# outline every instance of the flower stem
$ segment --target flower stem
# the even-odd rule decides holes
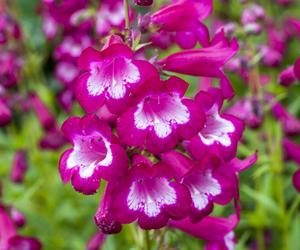
[[[151,250],[151,242],[149,232],[149,230],[145,230],[144,232],[145,238],[145,244],[146,242],[145,250]]]
[[[124,9],[125,15],[125,39],[126,43],[130,46],[131,45],[130,28],[129,10],[129,5],[128,0],[123,0]]]

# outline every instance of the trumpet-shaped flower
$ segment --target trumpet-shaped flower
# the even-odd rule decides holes
[[[133,55],[134,57],[133,51],[119,39],[110,39],[101,51],[98,51],[90,47],[84,50],[79,58],[79,66],[84,72],[78,79],[75,92],[77,99],[83,108],[88,112],[94,112],[106,103],[108,108],[112,111],[115,112],[126,109],[132,91],[141,85],[147,78],[157,74],[156,70],[151,64],[146,61],[140,60],[134,60]]]
[[[62,130],[67,139],[73,144],[73,148],[67,150],[61,157],[59,167],[61,177],[64,183],[71,181],[73,186],[76,190],[85,194],[91,194],[96,192],[99,187],[101,178],[109,181],[121,177],[125,172],[127,168],[127,157],[122,147],[116,144],[112,143],[112,134],[110,129],[107,125],[100,121],[98,117],[94,115],[88,115],[82,118],[74,117],[69,118],[62,126]]]
[[[206,119],[204,126],[194,138],[190,141],[188,148],[192,155],[197,159],[201,159],[205,154],[210,153],[216,154],[223,158],[226,161],[231,159],[235,156],[237,148],[238,141],[240,140],[243,130],[243,122],[234,116],[226,114],[221,114],[221,110],[223,99],[219,90],[215,89],[211,89],[210,93],[201,91],[198,93],[195,99],[199,106],[203,107],[205,111]]]
[[[170,217],[171,218],[177,220],[187,216],[190,202],[190,199],[188,191],[182,184],[172,181],[173,176],[171,170],[168,165],[162,163],[158,163],[154,165],[146,158],[142,156],[136,156],[134,160],[133,166],[130,170],[122,189],[117,195],[114,201],[114,213],[118,221],[124,224],[130,223],[136,220],[142,229],[158,229],[166,225]]]
[[[148,81],[138,94],[137,104],[132,107],[119,117],[117,128],[118,132],[123,142],[131,146],[143,146],[148,150],[154,153],[158,153],[169,150],[176,145],[180,138],[190,138],[198,132],[202,127],[204,119],[202,110],[196,106],[194,102],[183,97],[188,85],[182,80],[176,77],[172,77],[164,82],[157,78]]]

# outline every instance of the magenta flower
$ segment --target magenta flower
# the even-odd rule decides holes
[[[10,88],[16,86],[17,82],[18,82],[20,70],[23,63],[22,59],[13,51],[7,50],[2,50],[1,48],[0,53],[0,62],[1,66],[0,71],[0,86],[7,88]]]
[[[226,114],[230,114],[238,118],[244,122],[245,124],[251,128],[258,128],[262,124],[264,117],[263,105],[262,104],[256,97],[251,97],[253,98],[246,98],[238,100],[235,104],[227,109],[226,110]]]
[[[120,0],[111,1],[109,0],[105,0],[101,2],[101,5],[97,12],[96,17],[96,33],[100,36],[107,36],[112,29],[117,29],[121,30],[125,28],[125,15],[123,7],[123,2]],[[133,15],[132,16],[133,12],[130,8],[130,20],[132,19]]]
[[[144,6],[149,6],[153,4],[153,0],[135,0],[135,2],[137,5]]]
[[[199,1],[187,0],[180,0],[167,5],[156,12],[151,16],[151,23],[166,31],[186,31],[198,25],[198,23],[208,17],[212,11],[212,1],[210,0]]]
[[[294,65],[290,66],[281,72],[279,76],[279,80],[278,80],[280,85],[287,87],[291,86],[296,80],[296,78],[294,70]]]
[[[300,191],[300,169],[298,169],[293,175],[292,182],[293,180],[293,184],[295,188],[299,193]]]
[[[65,0],[61,2],[59,1],[43,1],[42,10],[42,14],[46,17],[45,21],[50,22],[48,21],[50,20],[46,18],[52,17],[51,24],[50,29],[56,29],[54,25],[60,25],[64,27],[64,28],[68,28],[72,27],[71,18],[75,13],[79,11],[84,9],[87,6],[88,2],[87,0]],[[48,25],[48,28],[44,30],[49,31],[49,24],[50,26],[49,22],[48,24],[44,24],[44,28]],[[50,34],[53,35],[52,32],[47,32],[46,34]]]
[[[5,126],[11,122],[12,118],[12,114],[9,108],[4,101],[0,99],[0,127]]]
[[[197,223],[192,223],[188,218],[178,221],[173,221],[175,220],[170,221],[169,226],[175,228],[179,229],[186,233],[198,238],[211,242],[215,242],[224,240],[224,239],[236,226],[238,222],[239,218],[235,214],[225,218],[211,217],[207,217]],[[228,249],[231,250],[233,249]]]
[[[130,96],[133,90],[140,86],[146,79],[154,75],[158,75],[156,69],[149,63],[145,61],[133,59],[134,54],[130,48],[118,39],[108,40],[109,43],[105,45],[101,52],[91,48],[84,50],[79,59],[79,65],[81,69],[85,71],[78,79],[75,92],[77,99],[83,108],[88,112],[94,112],[106,103],[108,108],[115,113],[126,108],[126,103],[129,102]]]
[[[59,128],[54,127],[54,128],[50,130],[45,132],[44,136],[40,139],[39,144],[41,149],[46,150],[57,150],[61,148],[66,143],[66,139],[58,129]]]
[[[222,95],[218,89],[212,89],[208,92],[200,91],[197,95],[195,99],[196,103],[200,106],[205,110],[206,121],[204,124],[204,126],[196,136],[192,138],[189,144],[188,149],[191,153],[193,157],[199,160],[203,157],[208,153],[212,153],[218,155],[222,158],[227,161],[231,159],[235,156],[237,148],[237,144],[241,137],[243,132],[243,122],[236,117],[228,114],[221,114],[220,115],[223,101]]]
[[[43,19],[42,25],[42,29],[47,39],[51,40],[55,38],[58,32],[58,25],[55,20],[52,16],[46,13],[44,13],[42,17]]]
[[[227,98],[233,98],[233,90],[228,79],[227,79],[222,70],[222,68],[226,62],[234,56],[238,50],[238,44],[236,39],[233,39],[230,43],[226,38],[224,32],[219,32],[214,38],[210,47],[203,48],[197,49],[192,49],[178,52],[171,55],[157,62],[165,70],[183,74],[193,75],[196,76],[213,77],[220,78],[220,82],[223,95]]]
[[[17,183],[22,183],[23,181],[28,168],[27,157],[26,152],[23,150],[17,150],[14,156],[13,163],[12,165],[10,178],[12,182]]]
[[[294,135],[300,133],[300,122],[296,117],[291,114],[285,109],[283,105],[276,101],[272,106],[271,111],[274,117],[282,124],[284,132],[288,135]],[[274,101],[272,97],[272,96],[267,97],[267,98],[270,102]]]
[[[235,248],[236,243],[237,243],[234,232],[232,231],[225,235],[224,238],[222,240],[214,241],[208,241],[205,246],[204,250],[234,250]]]
[[[31,93],[29,94],[29,98],[31,105],[31,106],[40,122],[41,126],[47,131],[47,130],[51,130],[55,125],[56,121],[55,122],[55,118],[51,113],[49,109],[40,98],[37,94],[38,93]]]
[[[173,181],[174,176],[169,166],[163,163],[158,163],[154,165],[146,158],[142,156],[136,156],[132,167],[129,172],[122,189],[117,195],[113,204],[116,218],[120,223],[125,224],[130,223],[137,220],[140,227],[144,229],[158,229],[166,225],[170,217],[171,218],[177,220],[187,216],[190,202],[190,199],[188,191],[183,185]]]
[[[178,44],[181,48],[188,49],[193,48],[199,40],[201,45],[205,46],[209,46],[209,32],[206,26],[201,22],[211,14],[212,10],[212,1],[210,0],[199,1],[189,0],[183,1],[176,1],[162,8],[150,16],[150,24],[158,27],[162,31],[172,32],[176,32],[174,39]]]
[[[298,164],[299,167],[300,165],[300,145],[299,145],[292,141],[286,138],[284,138],[282,142],[282,145],[285,152],[285,156],[287,160],[292,160]],[[293,184],[297,191],[300,192],[300,169],[299,169],[294,173],[293,178]]]
[[[76,32],[68,34],[63,38],[63,39],[61,43],[55,48],[54,54],[54,58],[57,60],[64,60],[64,61],[68,60],[77,59],[81,54],[83,50],[91,46],[92,46],[92,41],[90,37],[85,33],[87,32]]]
[[[192,200],[189,211],[190,220],[194,223],[202,219],[213,211],[213,206],[214,198],[222,193],[222,185],[219,181],[214,175],[215,170],[219,167],[221,163],[220,159],[216,157],[211,155],[207,155],[203,158],[201,162],[195,162],[183,155],[175,151],[172,151],[162,155],[163,162],[165,162],[170,165],[174,169],[176,180],[186,186],[189,191]]]
[[[115,214],[114,216],[113,205],[114,199],[119,192],[123,189],[123,182],[117,182],[119,181],[115,182],[108,182],[106,186],[97,210],[95,215],[94,216],[94,221],[97,226],[101,231],[102,233],[107,234],[114,234],[118,233],[122,230],[122,226],[120,222],[116,219]]]
[[[186,91],[188,84],[175,76],[164,82],[155,78],[145,83],[138,94],[137,104],[132,107],[119,117],[117,125],[117,130],[123,142],[131,146],[143,146],[151,152],[158,153],[169,150],[175,146],[179,139],[183,138],[187,139],[192,137],[202,128],[204,120],[203,111],[191,100],[185,99],[183,96]]]
[[[104,179],[109,181],[114,180],[124,175],[127,168],[128,160],[125,152],[122,147],[116,144],[112,143],[112,133],[110,129],[107,125],[100,121],[98,117],[94,115],[88,115],[80,119],[77,117],[72,117],[65,121],[62,127],[63,135],[72,143],[73,148],[67,150],[61,157],[59,165],[59,169],[62,181],[66,183],[71,180],[74,189],[85,194],[92,194],[96,192],[100,185],[100,180]]]
[[[77,63],[66,61],[61,61],[57,63],[55,69],[55,75],[58,80],[65,86],[69,86],[73,83],[80,72],[77,67],[76,64]]]
[[[300,58],[298,58],[295,63],[294,66],[294,73],[296,77],[298,80],[299,82],[300,80]]]
[[[106,235],[101,232],[97,232],[96,234],[92,236],[92,237],[89,241],[87,245],[86,250],[101,250],[102,246],[104,243],[106,239]]]
[[[12,17],[7,11],[3,10],[0,9],[0,43],[1,45],[5,45],[8,41],[9,40],[13,39],[18,40],[21,38],[21,30],[19,25]]]
[[[12,221],[2,206],[0,206],[0,249],[2,250],[21,249],[36,250],[40,250],[42,247],[41,243],[36,239],[35,238],[25,237],[18,235],[16,230]]]
[[[26,224],[26,218],[23,213],[22,213],[17,209],[14,207],[13,206],[10,210],[10,215],[11,219],[16,227],[21,228]]]
[[[264,18],[265,16],[265,12],[262,6],[255,4],[253,4],[248,7],[242,12],[241,23],[244,25],[251,23],[255,23],[255,22]]]

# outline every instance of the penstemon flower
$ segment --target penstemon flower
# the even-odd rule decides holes
[[[118,112],[125,109],[131,98],[131,93],[135,90],[147,79],[157,74],[153,66],[146,61],[139,60],[135,60],[133,51],[117,36],[109,39],[100,52],[92,48],[87,48],[81,55],[78,62],[81,69],[85,71],[78,79],[75,92],[77,100],[87,112],[94,112],[105,104],[113,112]]]
[[[97,39],[85,39],[89,25],[79,24],[77,35],[67,18],[63,21],[53,15],[57,23],[65,26],[64,39],[56,49],[55,56],[58,61],[56,69],[57,78],[64,84],[64,91],[73,91],[78,102],[87,114],[82,117],[69,117],[62,126],[63,135],[73,145],[60,156],[59,171],[63,183],[71,182],[75,190],[87,195],[96,193],[100,188],[100,183],[106,182],[99,205],[93,220],[102,233],[95,235],[89,246],[102,244],[105,234],[119,233],[124,225],[136,222],[143,230],[158,229],[167,226],[176,227],[208,241],[206,249],[232,248],[235,243],[233,230],[239,220],[239,205],[238,174],[254,164],[257,159],[257,153],[243,160],[236,158],[238,144],[242,137],[244,125],[239,118],[222,111],[223,102],[233,97],[234,92],[229,79],[223,71],[225,65],[237,52],[239,48],[237,41],[232,34],[229,40],[222,28],[213,33],[212,40],[206,25],[202,22],[212,13],[212,1],[178,0],[167,5],[153,13],[149,13],[140,19],[138,25],[130,27],[130,23],[135,21],[133,9],[120,1],[113,2],[103,1],[96,14],[96,32],[105,42],[100,50],[90,46],[98,47]],[[237,215],[224,219],[208,217],[215,205],[226,205],[234,200]],[[209,83],[198,92],[188,96],[189,81],[183,80],[180,74],[205,77]],[[152,47],[166,48],[175,43],[185,49],[160,58],[147,51]],[[154,1],[134,1],[141,6],[149,6]],[[220,88],[214,88],[212,84],[213,77],[220,81]],[[214,226],[220,231],[220,235],[213,238],[212,231]],[[52,145],[48,135],[45,145]],[[48,133],[57,131],[54,125]],[[258,20],[262,15],[255,9]],[[148,39],[154,43],[150,47],[147,43]],[[171,75],[165,71],[177,73],[177,76]],[[203,47],[195,48],[197,42]],[[126,11],[119,14],[124,6]],[[74,67],[76,59],[79,67]],[[110,32],[111,27],[115,29],[114,33]]]
[[[62,126],[62,130],[67,139],[73,144],[73,148],[65,151],[60,160],[60,174],[64,183],[71,181],[74,189],[85,194],[91,194],[96,192],[99,188],[101,179],[109,180],[114,180],[124,175],[127,167],[127,157],[122,147],[113,143],[112,133],[110,129],[106,124],[102,122],[94,115],[88,115],[83,118],[73,117],[69,118]]]
[[[151,152],[158,153],[169,150],[175,146],[180,138],[184,138],[188,139],[195,135],[203,125],[204,119],[202,110],[191,100],[182,98],[188,86],[186,82],[176,77],[170,77],[167,81],[163,82],[157,78],[153,78],[146,83],[137,94],[139,97],[136,104],[119,117],[117,128],[118,133],[122,141],[131,146],[143,146]]]

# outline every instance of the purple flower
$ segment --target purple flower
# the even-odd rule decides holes
[[[173,3],[167,5],[156,12],[151,16],[151,23],[166,31],[184,31],[189,30],[194,27],[198,25],[198,23],[208,17],[212,11],[212,1],[210,0],[199,1],[187,0],[180,0]]]
[[[54,127],[54,128],[48,131],[46,131],[44,135],[40,140],[39,145],[40,143],[40,148],[44,150],[57,150],[61,148],[66,142],[66,139],[58,129],[59,128]]]
[[[281,72],[279,76],[279,80],[278,81],[280,85],[287,87],[291,86],[294,82],[295,82],[296,78],[294,70],[294,65],[290,66]]]
[[[157,62],[164,70],[171,71],[183,74],[198,76],[211,77],[215,77],[220,78],[221,82],[221,87],[223,94],[226,98],[233,98],[233,90],[231,86],[229,81],[224,74],[221,68],[223,67],[225,63],[235,55],[238,50],[238,44],[236,39],[233,39],[230,43],[226,38],[224,32],[219,32],[214,38],[210,47],[203,48],[197,49],[192,49],[178,52],[171,55]]]
[[[189,211],[190,220],[194,223],[202,219],[213,211],[213,206],[214,198],[222,193],[222,185],[219,181],[215,176],[215,170],[220,166],[221,162],[219,158],[212,155],[207,154],[200,162],[195,162],[187,157],[175,151],[172,151],[162,155],[163,162],[165,162],[170,165],[174,169],[176,180],[186,186],[189,191],[192,200]]]
[[[258,20],[262,19],[265,17],[265,13],[263,7],[260,7],[262,6],[256,4],[252,4],[247,8],[243,10],[241,19],[241,23],[244,25],[246,25],[250,23],[254,23]]]
[[[271,102],[273,101],[275,103],[271,106],[271,111],[274,117],[282,124],[284,132],[288,135],[294,135],[300,133],[300,122],[296,117],[291,114],[285,109],[283,105],[276,101],[275,102],[274,101],[274,99],[272,96],[268,96],[267,99],[270,103]]]
[[[47,130],[51,130],[55,125],[56,121],[55,122],[55,117],[53,116],[48,108],[43,102],[40,98],[36,93],[30,93],[29,95],[29,99],[31,103],[31,105],[39,120],[42,127],[47,131]]]
[[[199,40],[201,45],[205,46],[209,46],[209,32],[206,26],[201,22],[211,14],[212,10],[212,1],[210,0],[199,1],[189,0],[183,1],[176,1],[162,8],[150,16],[150,24],[158,27],[160,31],[176,32],[174,39],[178,44],[181,48],[188,49],[193,48]]]
[[[36,239],[35,238],[25,237],[18,235],[16,230],[12,221],[6,212],[4,208],[5,207],[0,206],[0,249],[6,250],[21,249],[36,250],[40,250],[42,247],[41,243]]]
[[[298,58],[295,63],[294,66],[294,73],[296,77],[298,80],[299,82],[300,80],[300,58]]]
[[[9,108],[4,101],[0,99],[0,127],[5,126],[10,123],[12,119],[12,115],[10,110]]]
[[[208,241],[206,245],[205,246],[204,250],[234,250],[235,248],[236,242],[235,235],[233,231],[231,231],[227,235],[226,234],[222,240],[214,241]]]
[[[212,153],[218,155],[222,158],[227,161],[235,157],[238,142],[241,138],[244,126],[242,121],[234,116],[227,114],[220,114],[222,106],[223,100],[222,95],[218,89],[210,89],[210,92],[200,91],[195,98],[196,103],[204,109],[205,111],[206,120],[203,127],[196,136],[192,138],[189,144],[188,149],[191,153],[193,157],[199,160],[203,157],[208,153]]]
[[[169,226],[175,228],[179,229],[186,233],[198,238],[211,242],[223,241],[226,236],[234,229],[238,222],[238,217],[234,214],[227,218],[209,217],[204,218],[200,222],[196,223],[192,223],[188,218],[178,221],[173,221],[175,220],[170,221]]]
[[[284,138],[283,141],[283,148],[284,148],[287,159],[293,160],[294,161],[298,164],[300,165],[300,145],[297,144],[290,140],[286,138]]]
[[[0,10],[0,44],[5,45],[8,41],[9,40],[13,39],[18,40],[21,38],[21,30],[19,24],[14,20],[10,14],[9,14],[4,10]]]
[[[158,74],[156,70],[151,64],[146,61],[138,60],[133,60],[133,51],[118,38],[110,39],[101,51],[98,51],[92,48],[88,48],[83,51],[79,59],[79,67],[85,71],[78,79],[75,92],[77,99],[86,112],[94,112],[106,103],[107,107],[113,112],[117,112],[126,108],[127,104],[130,100],[130,93],[139,86],[148,78]]]
[[[122,189],[115,198],[113,205],[116,218],[120,223],[125,224],[130,223],[137,220],[140,227],[144,229],[158,229],[166,225],[170,217],[175,220],[181,219],[187,216],[190,202],[190,199],[188,191],[182,184],[172,181],[174,176],[169,166],[163,163],[152,164],[148,159],[142,156],[136,156],[132,167],[129,172]]]
[[[14,156],[13,163],[12,165],[10,178],[12,182],[18,183],[22,183],[24,179],[25,173],[26,173],[28,168],[27,157],[26,152],[23,150],[18,150],[15,154]]]
[[[109,181],[114,180],[124,175],[127,168],[128,160],[124,150],[122,147],[116,144],[112,143],[112,133],[110,128],[105,123],[101,122],[97,116],[93,115],[88,115],[80,119],[77,117],[71,117],[63,123],[62,129],[64,136],[72,143],[73,147],[64,152],[60,159],[59,168],[61,177],[64,183],[71,181],[74,188],[76,191],[86,194],[92,194],[96,192],[100,185],[100,180],[104,179]]]
[[[1,66],[0,71],[0,86],[2,86],[6,88],[10,88],[15,86],[17,84],[21,67],[23,63],[22,59],[18,56],[17,55],[14,51],[0,49],[0,62]]]
[[[92,41],[91,39],[86,32],[76,32],[75,34],[73,33],[68,34],[64,37],[62,41],[56,48],[54,52],[54,58],[59,61],[59,60],[63,60],[65,61],[79,58],[83,50],[91,46],[92,46]]]
[[[97,12],[96,17],[96,33],[100,36],[104,36],[108,35],[111,30],[115,28],[121,30],[125,28],[125,16],[123,7],[123,3],[121,0],[109,1],[111,0],[106,0],[101,2],[101,5]],[[130,8],[130,20],[131,20],[133,16],[133,12]]]
[[[257,98],[253,97],[251,98],[246,98],[238,100],[235,104],[227,109],[226,108],[226,113],[234,116],[238,118],[244,122],[245,124],[251,128],[258,128],[262,124],[264,117],[264,113],[262,104]]]
[[[298,169],[293,175],[293,179],[292,179],[294,187],[295,187],[298,192],[300,192],[300,169]]]
[[[99,250],[101,249],[104,242],[106,238],[106,235],[101,232],[97,232],[96,234],[92,236],[92,237],[89,241],[87,245],[86,250]]]
[[[135,2],[137,5],[144,6],[149,6],[153,4],[153,0],[135,0]]]
[[[14,207],[13,206],[10,210],[10,215],[11,219],[15,225],[15,226],[19,228],[23,227],[26,223],[26,218],[19,210]]]
[[[154,78],[145,83],[138,94],[137,104],[132,107],[120,116],[118,120],[117,129],[119,135],[123,142],[131,146],[143,146],[151,152],[158,153],[169,150],[175,146],[180,138],[189,139],[198,132],[203,126],[204,119],[202,110],[191,100],[185,99],[183,96],[186,91],[188,84],[179,78],[175,77],[171,77],[168,81],[162,82],[159,78]]]
[[[70,86],[75,80],[79,74],[80,72],[77,67],[76,64],[77,63],[66,61],[61,61],[57,63],[55,69],[55,75],[58,80],[65,86]]]
[[[122,182],[108,182],[106,186],[105,190],[103,194],[96,213],[94,217],[94,219],[95,223],[102,233],[107,234],[114,234],[118,233],[122,230],[122,226],[121,224],[116,218],[113,212],[113,206],[114,198],[123,188]]]
[[[285,156],[287,160],[291,160],[295,161],[300,167],[300,145],[299,145],[292,141],[286,138],[284,138],[282,142],[283,148],[285,152]],[[293,184],[297,191],[300,192],[300,169],[299,169],[294,173],[293,178]]]

